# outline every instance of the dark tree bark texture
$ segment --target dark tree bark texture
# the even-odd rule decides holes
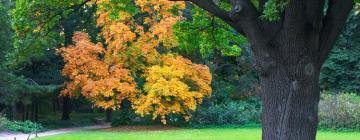
[[[239,33],[248,38],[254,55],[254,67],[259,72],[262,89],[263,112],[262,121],[262,140],[315,140],[318,120],[318,105],[320,93],[319,86],[319,75],[321,67],[332,48],[336,39],[341,31],[354,4],[354,0],[289,0],[285,11],[280,15],[281,19],[279,21],[271,22],[265,20],[260,17],[264,8],[265,0],[259,0],[259,5],[255,6],[250,0],[228,0],[224,1],[232,5],[232,10],[227,11],[221,8],[212,0],[189,0],[194,4],[198,6],[221,19],[232,27]],[[324,14],[325,4],[329,6]]]

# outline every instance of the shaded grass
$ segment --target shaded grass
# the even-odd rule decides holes
[[[61,120],[61,113],[53,114],[40,115],[40,118],[38,123],[42,124],[47,130],[62,128],[79,127],[83,126],[87,126],[96,125],[96,119],[101,119],[105,120],[105,114],[103,113],[76,113],[74,112],[70,114],[70,120]]]
[[[261,128],[204,128],[202,129],[183,129],[179,130],[157,131],[142,131],[122,132],[96,131],[83,131],[45,137],[38,138],[33,140],[240,140],[261,140]],[[317,140],[360,140],[360,132],[346,132],[326,131],[320,130],[317,136]]]

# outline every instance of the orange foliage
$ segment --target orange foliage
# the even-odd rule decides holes
[[[66,83],[66,87],[61,93],[62,96],[66,96],[75,97],[81,94],[92,102],[93,102],[95,106],[105,108],[112,108],[114,109],[120,107],[121,101],[126,98],[133,99],[137,92],[135,83],[128,70],[124,68],[121,64],[117,63],[110,63],[103,61],[105,60],[100,59],[100,55],[104,55],[105,50],[101,44],[93,44],[86,33],[76,32],[73,38],[75,45],[71,45],[66,48],[62,48],[57,51],[61,53],[66,63],[63,69],[63,74],[69,77],[71,81]]]
[[[78,96],[80,93],[99,107],[117,109],[123,99],[128,99],[132,102],[134,111],[141,115],[153,115],[154,119],[160,116],[163,123],[166,123],[166,116],[170,114],[183,114],[186,121],[191,117],[190,113],[195,110],[197,105],[201,103],[204,96],[209,96],[211,93],[211,75],[207,66],[194,64],[188,59],[169,53],[166,54],[158,52],[158,48],[166,49],[177,46],[177,41],[173,36],[172,28],[175,23],[180,20],[181,11],[186,5],[182,2],[173,2],[166,0],[134,0],[135,4],[140,10],[141,13],[148,13],[143,18],[143,22],[139,23],[132,14],[124,10],[119,11],[120,18],[110,20],[109,16],[113,11],[105,7],[115,7],[117,3],[113,3],[108,0],[96,0],[98,6],[97,13],[98,18],[96,24],[103,29],[99,35],[105,39],[106,49],[100,44],[92,44],[86,33],[76,32],[73,39],[75,44],[59,50],[66,62],[62,73],[70,78],[70,82],[66,82],[66,88],[62,91],[62,95]],[[136,89],[136,84],[133,78],[135,75],[147,81],[141,89]],[[178,10],[178,14],[172,14],[175,6]]]

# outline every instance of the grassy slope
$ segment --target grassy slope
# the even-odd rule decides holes
[[[232,140],[261,140],[261,128],[209,128],[207,129],[190,129],[178,130],[164,131],[142,132],[111,132],[91,131],[77,132],[60,135],[38,138],[33,140],[171,140]],[[317,140],[360,140],[360,132],[340,132],[322,131],[318,132]]]

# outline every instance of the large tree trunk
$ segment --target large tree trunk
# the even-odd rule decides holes
[[[320,93],[318,81],[319,73],[319,69],[315,70],[311,63],[307,64],[299,64],[297,71],[290,71],[280,66],[275,66],[269,75],[260,77],[261,80],[262,90],[263,112],[262,121],[263,140],[314,140],[316,136],[316,132],[318,119],[317,115],[319,98]],[[289,73],[293,73],[299,76],[293,77],[288,75]]]
[[[318,104],[320,96],[319,80],[320,70],[323,60],[321,53],[316,50],[319,46],[317,39],[319,35],[314,35],[314,36],[303,34],[303,32],[312,32],[310,31],[302,31],[295,33],[292,31],[285,30],[278,33],[272,42],[264,43],[253,42],[252,45],[259,45],[252,48],[265,48],[260,50],[253,49],[255,58],[254,65],[260,76],[261,88],[261,96],[263,104],[262,129],[263,133],[262,136],[263,140],[315,140],[318,120],[317,114],[318,112]]]
[[[230,11],[224,10],[216,1],[206,0],[190,0],[196,5],[221,19],[236,30],[238,33],[247,37],[253,51],[255,59],[255,67],[259,73],[262,87],[263,115],[262,121],[263,125],[263,140],[315,140],[317,124],[317,111],[319,99],[319,73],[321,66],[325,61],[345,23],[348,15],[354,4],[354,0],[288,0],[284,11],[280,12],[278,16],[279,20],[275,21],[269,21],[265,20],[261,17],[267,1],[265,0],[259,0],[259,5],[255,5],[249,0],[232,0],[224,1],[229,3],[232,7]]]

